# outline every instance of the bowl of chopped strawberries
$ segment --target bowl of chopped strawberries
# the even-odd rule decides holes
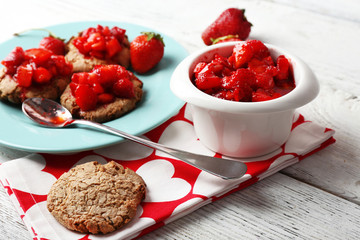
[[[271,152],[281,147],[289,137],[291,130],[294,111],[298,108],[312,101],[317,95],[319,91],[319,84],[313,72],[300,58],[280,48],[269,44],[265,44],[258,40],[248,40],[246,41],[227,42],[209,46],[190,55],[180,63],[173,73],[170,84],[171,89],[175,95],[186,102],[191,109],[192,116],[195,132],[201,143],[215,152],[232,157],[257,157]]]

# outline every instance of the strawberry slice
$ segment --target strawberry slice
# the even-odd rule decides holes
[[[106,45],[105,38],[99,33],[95,33],[91,34],[87,41],[88,42],[91,44],[91,49],[94,51],[101,51],[106,50]]]
[[[1,61],[1,65],[2,63],[6,68],[6,73],[12,75],[16,73],[16,70],[19,65],[24,61],[25,55],[24,51],[21,47],[17,47],[9,53],[5,58],[5,59]]]
[[[79,106],[81,110],[86,111],[92,110],[96,108],[97,102],[97,98],[96,94],[89,85],[85,84],[79,84],[75,91],[75,97],[77,105]]]
[[[249,62],[252,58],[254,54],[253,48],[252,48],[250,44],[245,43],[243,44],[236,44],[234,47],[232,55],[229,57],[229,61],[233,66],[236,69],[242,67]]]
[[[110,30],[111,32],[111,34],[115,36],[119,42],[122,42],[123,41],[125,36],[126,30],[123,29],[116,26],[115,26]]]
[[[130,80],[126,78],[122,78],[122,79],[117,80],[113,86],[113,88],[112,90],[115,96],[121,98],[131,98],[135,96],[133,84]]]
[[[107,104],[113,102],[115,98],[114,95],[113,95],[109,93],[104,93],[100,94],[96,97],[98,97],[98,102],[101,104]]]
[[[280,93],[270,92],[272,91],[267,91],[263,89],[259,89],[255,92],[253,92],[252,96],[252,100],[253,102],[257,102],[266,101],[278,98],[279,97],[281,97],[281,95]]]
[[[52,55],[52,52],[48,50],[40,48],[34,48],[26,50],[25,51],[25,58],[29,60],[32,60],[35,64],[40,65],[44,64],[45,62],[49,60]]]
[[[100,66],[96,66],[92,71],[92,73],[94,73],[98,75],[99,76],[98,79],[99,83],[105,88],[108,88],[112,86],[116,77],[117,73],[117,69],[116,69],[115,65],[98,65]]]
[[[39,68],[35,68],[33,72],[33,80],[37,83],[42,84],[47,83],[51,80],[52,76],[51,72],[46,69],[47,68],[41,67],[37,67]]]
[[[284,55],[280,55],[277,59],[277,68],[278,72],[276,76],[276,79],[281,80],[285,80],[289,78],[289,74],[290,64],[288,60]]]
[[[18,67],[15,75],[14,76],[19,86],[24,87],[30,87],[32,82],[33,71],[32,67],[28,64],[29,65],[23,65]]]
[[[122,48],[120,43],[119,42],[116,38],[111,38],[110,40],[106,41],[107,58],[112,58],[116,53],[120,52]]]

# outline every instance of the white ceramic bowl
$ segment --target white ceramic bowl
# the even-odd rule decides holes
[[[191,108],[195,132],[201,143],[211,150],[232,157],[251,157],[260,156],[271,152],[279,148],[289,137],[291,130],[293,116],[295,109],[308,103],[316,97],[319,91],[319,85],[315,76],[309,67],[301,60],[297,57],[279,48],[269,44],[264,44],[269,48],[271,55],[274,59],[278,56],[283,54],[290,60],[293,70],[296,87],[291,92],[277,99],[261,102],[236,102],[217,98],[207,94],[196,88],[191,81],[192,74],[197,63],[201,61],[209,62],[212,60],[215,53],[227,57],[231,55],[234,45],[240,42],[228,42],[207,47],[190,55],[178,65],[173,74],[170,83],[170,88],[176,96],[188,103]]]

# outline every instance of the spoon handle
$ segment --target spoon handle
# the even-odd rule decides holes
[[[127,139],[152,148],[161,151],[181,160],[195,167],[222,178],[227,180],[241,177],[245,174],[247,170],[247,165],[239,161],[225,159],[219,158],[196,154],[172,148],[132,135],[111,127],[98,123],[85,120],[74,120],[72,124],[80,124],[85,125],[96,128]]]

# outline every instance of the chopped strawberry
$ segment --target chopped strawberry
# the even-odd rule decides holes
[[[252,24],[249,22],[245,16],[245,9],[230,8],[222,12],[218,18],[209,26],[205,30],[202,34],[202,38],[205,44],[209,45],[213,44],[213,40],[224,36],[233,35],[237,36],[238,39],[243,40],[247,39],[250,33]]]
[[[86,72],[74,73],[72,77],[72,82],[70,83],[70,87],[72,94],[75,98],[81,110],[86,111],[93,110],[97,105],[112,103],[116,97],[121,98],[131,98],[135,96],[134,87],[132,80],[135,76],[120,65],[98,65],[90,72]],[[89,100],[85,93],[88,92],[95,100]],[[89,105],[85,102],[90,101]]]
[[[119,42],[122,42],[123,41],[125,36],[126,30],[123,29],[116,26],[114,26],[110,31],[112,35],[116,37]]]
[[[273,77],[273,73],[271,69],[269,70],[264,71],[266,72],[256,74],[256,83],[258,87],[258,88],[269,89],[273,88],[275,85],[275,83]]]
[[[196,78],[198,74],[198,73],[202,71],[205,67],[207,64],[208,63],[203,62],[199,62],[195,67],[193,72],[194,72]]]
[[[34,69],[33,74],[33,80],[37,83],[42,84],[47,83],[51,80],[52,76],[51,72],[46,69],[47,68],[41,67],[37,67],[39,68]]]
[[[105,88],[108,88],[112,86],[116,77],[117,73],[117,67],[116,69],[115,65],[99,65],[94,68],[92,72],[93,73],[97,74],[99,76],[98,80],[101,85]]]
[[[102,93],[98,95],[97,98],[98,98],[98,102],[101,104],[107,104],[113,102],[115,97],[113,97],[115,96],[109,93]]]
[[[44,64],[47,60],[48,61],[53,54],[51,51],[45,49],[39,48],[33,48],[31,49],[25,50],[25,59],[33,61],[35,64],[40,65]]]
[[[69,84],[72,95],[75,96],[75,93],[79,85],[80,84],[74,83],[76,82],[72,82]]]
[[[219,76],[215,75],[221,73],[221,71],[223,67],[220,65],[214,65],[214,63],[209,63],[199,72],[197,74],[196,81],[195,79],[195,84],[199,89],[204,90],[221,87],[221,83],[222,79],[221,76]]]
[[[233,54],[230,58],[231,63],[233,64],[234,68],[244,67],[248,62],[254,58],[261,60],[265,58],[270,57],[270,53],[268,49],[261,41],[257,40],[249,40],[244,43],[236,44],[233,50]]]
[[[86,72],[80,72],[78,73],[74,73],[71,78],[72,82],[79,84],[83,84],[88,82],[88,73]]]
[[[225,78],[226,77],[223,78],[222,83],[222,87],[226,89],[232,89],[238,87],[243,87],[246,85],[248,85],[250,87],[255,87],[256,81],[256,77],[254,73],[249,70],[245,68],[240,68],[233,72],[232,73],[231,75]]]
[[[278,98],[279,97],[281,97],[281,94],[277,93],[272,93],[271,91],[267,91],[263,89],[259,89],[255,92],[253,92],[252,96],[252,100],[253,102],[257,102],[266,101]]]
[[[270,52],[269,50],[261,41],[257,40],[249,40],[248,39],[247,44],[251,45],[251,46],[253,50],[253,57],[255,58],[262,59],[267,57],[270,56]]]
[[[107,57],[110,58],[112,58],[116,53],[121,51],[122,48],[120,43],[119,42],[116,38],[112,38],[106,42]]]
[[[65,57],[61,55],[52,55],[51,58],[52,62],[55,64],[57,71],[58,75],[65,76],[67,76],[71,74],[73,68],[71,63],[66,62]]]
[[[131,98],[135,96],[133,84],[129,79],[124,78],[122,79],[118,79],[113,86],[113,90],[112,90],[115,96],[121,98]]]
[[[255,58],[251,59],[248,63],[248,68],[255,73],[258,74],[258,73],[262,73],[269,69],[271,70],[274,76],[277,74],[277,69],[270,55],[268,57],[261,59]]]
[[[239,68],[245,66],[252,58],[254,54],[253,48],[252,48],[250,44],[244,43],[245,44],[239,43],[234,46],[233,52],[229,59],[230,63],[232,64],[234,68]]]
[[[85,84],[78,84],[80,85],[76,88],[75,95],[77,105],[79,106],[81,110],[86,111],[87,111],[91,110],[95,108],[97,103],[97,98],[96,94],[89,85]]]
[[[216,88],[220,87],[221,85],[222,78],[219,77],[212,74],[204,73],[205,74],[198,75],[198,76],[195,82],[196,86],[201,90],[205,90],[209,89]]]
[[[92,33],[87,40],[91,45],[91,49],[94,51],[101,51],[106,50],[106,44],[104,36],[103,37],[100,33],[96,32],[97,33]]]
[[[14,76],[19,86],[24,87],[30,87],[32,82],[33,71],[32,67],[28,64],[29,65],[23,65],[18,67],[15,75]]]
[[[284,56],[280,56],[277,60],[276,65],[270,54],[269,49],[261,42],[257,40],[248,40],[247,42],[235,44],[231,56],[226,58],[216,54],[210,62],[198,62],[193,71],[194,75],[193,82],[195,86],[204,92],[215,97],[228,100],[245,102],[254,101],[265,101],[280,97],[290,92],[296,86],[290,70],[290,65],[288,61]]]
[[[289,75],[290,64],[288,60],[284,55],[280,55],[277,59],[277,68],[278,72],[275,79],[282,80],[288,79]]]
[[[125,38],[125,30],[115,26],[111,29],[107,26],[104,27],[99,25],[95,28],[91,27],[83,31],[78,37],[74,38],[72,42],[75,47],[79,50],[79,52],[86,56],[91,56],[100,59],[110,59],[114,57],[118,53],[122,50],[122,44]]]
[[[1,65],[2,63],[6,68],[6,73],[11,75],[15,74],[17,67],[24,61],[25,55],[24,51],[21,47],[17,47],[9,53],[5,58],[5,59],[1,61]]]

